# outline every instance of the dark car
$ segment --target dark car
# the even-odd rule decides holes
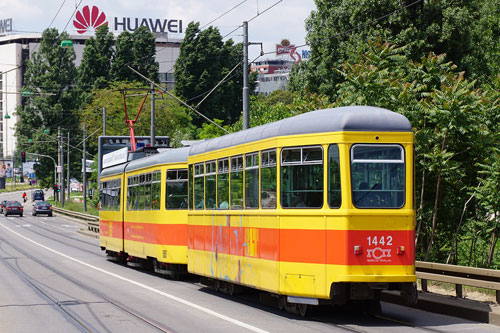
[[[38,201],[40,202],[36,202],[33,206],[32,215],[35,216],[39,214],[48,214],[46,215],[51,216],[53,215],[52,206],[49,202],[45,201]]]
[[[43,190],[37,189],[39,190],[34,190],[32,193],[32,201],[36,201],[39,200],[43,201],[44,199],[44,194]]]
[[[17,201],[7,201],[7,202],[4,208],[4,214],[5,216],[12,215],[18,215],[22,217],[23,215],[23,208],[22,204]]]

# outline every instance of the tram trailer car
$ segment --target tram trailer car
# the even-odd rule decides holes
[[[125,261],[131,266],[146,266],[160,273],[176,276],[186,272],[187,262],[187,157],[189,148],[179,148],[131,161],[127,163],[111,167],[102,171],[100,181],[100,241],[101,249],[105,250],[109,257],[114,260]]]
[[[415,221],[413,177],[413,136],[410,123],[404,116],[381,108],[362,106],[352,106],[310,112],[265,125],[197,143],[188,149],[187,162],[179,161],[175,168],[188,170],[188,210],[178,209],[185,214],[186,236],[187,268],[189,272],[213,280],[216,287],[232,291],[239,285],[266,291],[277,297],[279,307],[296,306],[302,315],[312,304],[344,304],[348,302],[378,300],[380,290],[400,290],[403,298],[409,303],[417,301],[414,238]],[[121,227],[127,229],[131,221],[141,225],[154,223],[162,226],[147,235],[144,228],[131,229],[130,233],[122,230],[123,244],[120,248],[120,234],[101,226],[101,247],[117,255],[122,254],[169,264],[168,249],[166,258],[161,257],[166,244],[150,245],[154,233],[180,232],[167,226],[171,223],[182,225],[181,219],[170,222],[170,210],[166,206],[168,181],[167,166],[161,166],[160,171],[161,192],[159,212],[145,211],[134,216],[129,213],[125,204],[133,192],[120,190],[122,204],[114,219],[120,221],[120,213],[125,219]],[[144,158],[141,171],[156,170],[158,163],[170,163],[166,157]],[[126,167],[123,173],[112,176],[122,179],[122,183],[136,172]],[[112,178],[109,171],[102,171],[102,182]],[[102,210],[101,222],[109,212]],[[158,213],[152,222],[151,213]],[[126,246],[133,240],[135,246]]]

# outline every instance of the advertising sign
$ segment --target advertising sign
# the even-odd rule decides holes
[[[108,28],[112,31],[118,32],[125,31],[132,32],[138,28],[144,26],[154,33],[168,33],[179,34],[183,33],[183,23],[181,19],[153,18],[143,18],[121,17],[112,17],[111,21],[112,25]],[[85,6],[76,13],[73,24],[79,34],[83,34],[89,32],[94,32],[100,26],[109,24],[106,14],[96,6],[88,7],[90,6]]]

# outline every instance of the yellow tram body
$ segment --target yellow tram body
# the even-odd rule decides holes
[[[413,132],[342,131],[281,136],[227,147],[189,156],[188,163],[193,168],[206,166],[207,162],[240,156],[268,151],[275,150],[277,157],[277,204],[275,209],[267,209],[260,207],[253,209],[190,209],[188,215],[189,233],[188,248],[188,272],[220,280],[252,287],[283,295],[324,299],[332,299],[334,283],[370,283],[374,286],[381,283],[412,283],[416,281],[414,262],[414,243],[415,214],[413,204]],[[290,208],[281,207],[280,156],[284,148],[295,147],[321,147],[324,153],[333,144],[337,145],[340,159],[341,206],[334,210],[327,205],[327,190],[323,191],[323,204],[316,209]],[[358,209],[352,202],[350,150],[353,146],[360,143],[367,145],[395,145],[403,147],[405,164],[404,205],[395,209]],[[356,245],[371,255],[371,260],[362,259],[353,253]],[[389,236],[391,246],[365,244],[368,237],[386,242]],[[327,189],[328,171],[323,157],[323,188]],[[190,177],[196,177],[196,171]]]

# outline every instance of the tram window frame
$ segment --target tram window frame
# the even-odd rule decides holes
[[[144,210],[151,210],[152,194],[152,174],[147,172],[144,176],[144,201],[145,205],[144,206]]]
[[[285,209],[321,209],[324,204],[324,150],[322,145],[311,145],[307,146],[285,147],[281,149],[280,180],[280,194],[281,207]]]
[[[216,206],[217,198],[217,164],[216,160],[213,160],[205,162],[205,209],[217,209],[217,204]]]
[[[221,210],[225,210],[229,209],[230,189],[230,178],[229,158],[223,158],[217,160],[217,209]]]
[[[157,170],[158,171],[153,171],[152,176],[152,182],[151,186],[152,194],[151,209],[154,210],[160,210],[161,204],[161,171]]]
[[[261,208],[266,209],[277,209],[277,151],[276,149],[271,149],[260,152],[261,163],[260,170],[260,200]]]
[[[145,204],[145,176],[144,174],[140,174],[139,176],[138,195],[137,193],[138,201],[137,199],[138,204],[137,206],[137,210],[142,211],[144,210]]]
[[[244,191],[243,180],[244,182],[244,159],[243,155],[240,155],[231,157],[230,174],[230,209],[243,209]]]
[[[194,204],[195,210],[203,210],[204,208],[204,163],[198,163],[194,165]]]
[[[186,210],[188,207],[188,171],[187,167],[182,169],[170,169],[166,171],[166,184],[165,182],[166,189],[165,194],[166,198],[165,203],[165,208],[168,210]],[[181,194],[184,190],[185,194]]]
[[[260,182],[259,175],[260,161],[258,152],[254,152],[245,155],[244,189],[245,193],[245,209],[259,209],[259,186]]]
[[[350,163],[351,169],[350,173],[351,183],[351,199],[352,203],[356,208],[363,209],[400,209],[404,207],[406,203],[406,167],[405,148],[400,144],[360,144],[352,144],[350,151]],[[355,148],[359,147],[364,148],[374,147],[381,148],[398,148],[399,152],[399,158],[387,158],[382,159],[360,158],[356,158]],[[362,168],[364,163],[363,180],[359,181],[355,171],[357,173],[358,165]],[[384,170],[389,168],[389,165],[397,165],[388,170],[384,175],[377,177],[377,171],[383,172]],[[377,182],[372,184],[372,180],[376,178]],[[372,170],[374,175],[370,175],[370,170]]]
[[[342,185],[341,176],[340,153],[338,144],[331,144],[328,148],[327,165],[328,175],[327,174],[328,179],[327,190],[328,196],[327,201],[330,208],[337,209],[341,207],[342,203]],[[332,165],[332,156],[335,158],[336,166]],[[331,151],[334,146],[336,151],[332,153]],[[336,189],[332,189],[333,186]]]
[[[194,207],[193,202],[193,197],[194,189],[193,187],[194,183],[193,168],[193,164],[189,164],[188,167],[188,208],[189,210],[193,210]]]

